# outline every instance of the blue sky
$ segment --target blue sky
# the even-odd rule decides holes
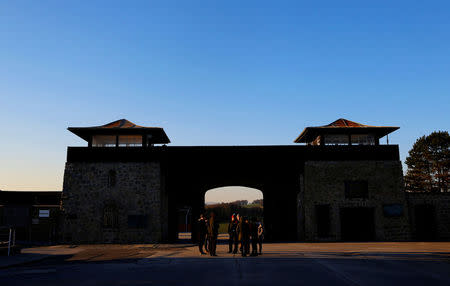
[[[174,145],[254,145],[291,144],[304,127],[328,124],[340,117],[372,125],[391,125],[402,127],[390,136],[391,143],[400,145],[402,161],[417,137],[438,130],[448,130],[450,119],[450,22],[448,1],[313,1],[168,1],[1,1],[0,6],[0,101],[2,129],[0,144],[0,189],[35,190],[61,190],[66,146],[86,144],[65,129],[69,126],[88,126],[104,124],[124,117],[140,125],[164,127]]]

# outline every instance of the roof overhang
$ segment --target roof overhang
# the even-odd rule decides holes
[[[380,138],[385,136],[399,129],[399,127],[383,126],[370,126],[366,127],[309,127],[305,128],[302,132],[294,141],[294,143],[306,143],[314,141],[319,135],[330,134],[355,134],[353,135],[362,134],[373,134],[376,138]]]
[[[125,135],[151,135],[152,141],[159,144],[163,144],[170,143],[170,139],[167,136],[163,128],[156,127],[134,128],[129,129],[119,128],[110,128],[106,129],[100,128],[78,127],[69,127],[68,130],[83,139],[89,142],[90,138],[94,135],[112,135],[116,136]]]
[[[121,119],[102,126],[86,127],[69,127],[68,130],[88,142],[89,142],[94,135],[110,135],[114,136],[129,135],[140,135],[144,136],[149,135],[151,136],[151,142],[157,144],[162,144],[171,143],[163,128],[159,127],[146,127],[140,126],[128,121],[125,119]]]

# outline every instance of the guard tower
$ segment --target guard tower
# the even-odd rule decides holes
[[[167,148],[166,144],[171,142],[162,128],[139,126],[125,119],[121,119],[101,126],[85,127],[71,127],[67,129],[88,142],[87,147],[68,147],[67,160],[65,168],[62,200],[63,216],[64,221],[62,231],[63,239],[67,241],[86,242],[153,242],[167,240],[167,196],[164,190],[164,171],[161,163],[163,154]]]
[[[69,127],[68,130],[87,141],[89,147],[149,147],[155,144],[165,144],[170,143],[170,141],[163,129],[159,127],[145,127],[137,125],[125,119],[121,119],[101,126],[87,127]]]
[[[376,126],[366,125],[341,118],[327,125],[314,127],[306,127],[299,136],[295,139],[294,143],[305,143],[308,145],[379,145],[379,139],[391,133],[400,127],[384,126]]]

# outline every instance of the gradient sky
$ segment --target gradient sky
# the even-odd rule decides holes
[[[229,202],[237,200],[247,200],[250,204],[255,200],[259,199],[263,199],[263,194],[260,190],[252,188],[247,187],[235,186],[230,186],[228,187],[222,187],[209,190],[205,194],[205,203]]]
[[[304,127],[327,124],[341,117],[371,125],[391,125],[402,127],[390,136],[391,143],[399,144],[403,162],[415,139],[436,130],[448,130],[450,119],[450,1],[173,1],[0,1],[0,117],[2,129],[0,144],[0,190],[61,190],[67,146],[86,144],[65,129],[69,126],[101,125],[124,117],[140,125],[164,127],[173,145],[262,145],[291,144]]]

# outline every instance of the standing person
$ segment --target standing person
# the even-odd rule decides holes
[[[260,256],[262,253],[262,245],[264,237],[264,230],[263,226],[261,222],[259,222],[258,227],[258,236],[259,252]]]
[[[257,248],[258,238],[258,226],[256,222],[256,218],[252,217],[251,221],[250,222],[250,231],[251,243],[252,247],[251,256],[257,256],[258,254]]]
[[[240,220],[239,219],[239,215],[238,213],[235,217],[234,224],[235,231],[234,236],[234,247],[233,254],[236,254],[238,252],[240,243],[239,235],[239,231],[238,229]]]
[[[218,232],[219,225],[215,219],[215,213],[211,213],[208,226],[209,247],[209,252],[211,256],[217,256],[216,253],[216,247]]]
[[[240,246],[240,251],[242,254],[242,256],[245,256],[245,253],[243,247],[244,241],[243,243],[244,231],[244,222],[243,217],[240,217],[238,222],[236,231],[237,233],[238,239]]]
[[[246,216],[244,219],[243,230],[244,228],[243,243],[243,252],[245,252],[245,256],[249,254],[250,254],[250,223],[248,218]]]
[[[209,222],[207,218],[208,217],[204,217],[204,221],[205,225],[204,223],[205,231],[205,241],[204,246],[205,244],[205,249],[206,253],[209,253],[209,244],[208,227]]]
[[[228,226],[229,242],[229,249],[228,253],[232,253],[233,249],[233,244],[234,246],[236,239],[237,241],[236,234],[236,230],[237,226],[235,216],[235,214],[234,213],[231,217],[231,221],[230,221]]]
[[[200,216],[197,222],[198,230],[198,244],[199,250],[202,255],[206,254],[203,250],[203,248],[204,244],[206,249],[206,238],[207,232],[206,221],[203,214],[200,214]]]
[[[242,218],[239,213],[236,216],[236,220],[237,224],[236,233],[237,239],[236,243],[239,247],[239,250],[242,254],[242,247],[241,238],[239,237],[240,231],[242,227],[242,225],[240,223]],[[237,253],[237,250],[236,251]]]
[[[243,257],[245,257],[248,253],[249,249],[248,248],[249,232],[248,225],[248,220],[243,217],[240,217],[240,219],[239,223],[237,227],[238,239],[240,243],[240,249]]]

